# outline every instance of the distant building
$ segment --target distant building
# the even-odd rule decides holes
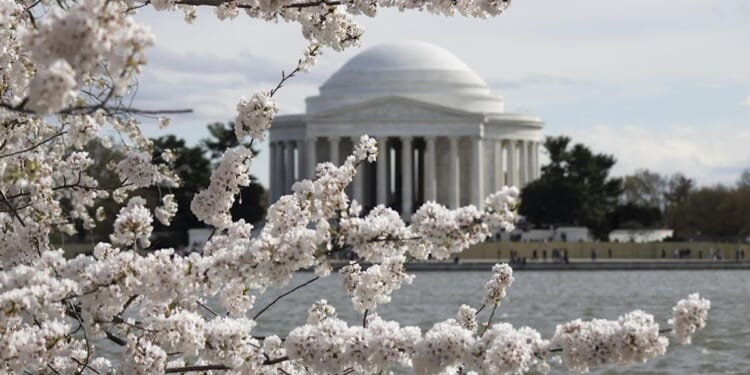
[[[661,242],[668,238],[672,237],[674,234],[674,230],[670,229],[644,229],[640,230],[630,229],[618,229],[609,233],[608,238],[610,242],[633,242],[637,243],[652,242]]]
[[[501,241],[541,242],[557,241],[562,242],[588,242],[593,240],[590,230],[585,227],[559,227],[554,229],[533,229],[526,231],[517,229],[509,233],[500,233],[499,237]]]
[[[277,116],[270,131],[270,195],[272,203],[288,191],[295,180],[312,177],[316,163],[329,161],[339,164],[362,134],[377,138],[381,153],[377,163],[361,166],[349,193],[367,210],[378,204],[384,204],[398,210],[406,219],[424,201],[436,201],[453,208],[468,204],[482,206],[486,195],[506,185],[523,186],[540,175],[539,152],[543,138],[541,119],[533,115],[506,113],[503,98],[492,94],[486,82],[457,57],[442,48],[422,42],[401,42],[373,47],[362,52],[350,60],[321,86],[319,95],[306,98],[306,114]]]

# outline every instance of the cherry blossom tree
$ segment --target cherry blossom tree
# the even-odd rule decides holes
[[[416,1],[262,0],[0,0],[0,228],[0,369],[1,373],[110,374],[210,373],[215,374],[376,373],[398,365],[412,367],[417,374],[454,373],[520,374],[535,368],[547,370],[547,358],[559,356],[568,369],[581,372],[600,365],[638,363],[663,354],[669,344],[665,332],[672,331],[676,340],[687,344],[694,333],[704,327],[710,303],[696,294],[677,303],[668,329],[661,329],[653,316],[637,310],[613,320],[574,321],[559,325],[554,336],[545,340],[535,329],[493,322],[494,313],[514,280],[508,265],[495,265],[481,307],[459,306],[456,316],[437,323],[426,332],[378,317],[377,311],[401,286],[414,280],[404,266],[414,260],[446,259],[486,239],[496,228],[513,228],[519,192],[511,186],[488,196],[484,209],[469,206],[452,210],[430,201],[417,210],[407,225],[395,211],[380,205],[364,216],[358,203],[344,194],[359,164],[374,162],[378,154],[376,141],[364,135],[342,165],[318,164],[314,180],[302,180],[268,209],[267,224],[253,237],[251,224],[233,220],[229,212],[241,187],[248,185],[253,154],[244,142],[262,141],[278,109],[273,95],[293,76],[310,69],[323,49],[338,51],[357,45],[364,32],[352,19],[352,15],[374,16],[381,7],[484,18],[500,15],[510,4],[507,0]],[[187,22],[195,22],[197,6],[213,7],[219,19],[235,19],[242,13],[252,18],[298,23],[308,44],[295,68],[273,88],[238,99],[235,130],[239,146],[226,150],[207,187],[194,196],[190,207],[197,218],[215,229],[202,254],[177,255],[173,249],[153,249],[150,242],[154,219],[167,226],[179,207],[169,191],[181,183],[171,164],[176,156],[167,150],[154,159],[152,144],[138,128],[142,118],[156,118],[167,127],[168,115],[186,110],[134,108],[124,99],[134,92],[139,71],[146,62],[144,51],[155,43],[148,28],[132,18],[144,6],[170,14],[181,10]],[[307,324],[267,337],[253,336],[256,320],[281,298],[335,272],[342,274],[342,290],[363,315],[361,323],[339,320],[333,307],[322,300],[310,307]],[[74,233],[77,226],[89,230],[106,217],[116,218],[109,241],[95,244],[92,254],[69,259],[49,241],[53,233]],[[107,161],[107,168],[118,177],[118,183],[102,184],[90,170],[95,161],[83,148],[92,142],[111,148],[113,140],[102,135],[104,130],[114,131],[123,156]],[[270,287],[287,285],[296,271],[314,268],[317,277],[292,289],[266,306],[254,306],[255,297]],[[164,191],[160,205],[151,208],[136,192],[152,185]],[[357,254],[359,260],[334,269],[331,260],[346,250]],[[122,205],[118,212],[107,212],[101,202],[110,199]],[[482,310],[492,310],[487,320],[477,321]]]

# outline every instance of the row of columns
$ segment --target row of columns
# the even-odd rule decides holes
[[[506,185],[523,185],[539,176],[539,142],[523,140],[499,140],[471,137],[470,190],[470,202],[481,207],[485,196],[490,191],[484,191],[487,184],[496,191]],[[304,141],[278,141],[270,143],[271,163],[270,176],[271,194],[271,202],[275,202],[280,196],[288,192],[295,181],[302,178],[312,178],[317,160],[327,158],[319,158],[317,154],[317,138],[311,138]],[[414,159],[414,136],[401,136],[400,170],[401,208],[402,216],[409,217],[414,209]],[[452,208],[459,207],[461,202],[461,189],[459,136],[447,137],[449,157],[448,170],[447,202],[441,202]],[[425,144],[424,150],[422,195],[425,201],[437,201],[437,167],[436,147],[437,137],[423,137]],[[388,185],[389,161],[385,155],[390,149],[386,147],[388,139],[397,137],[377,137],[378,145],[381,154],[376,164],[375,181],[376,200],[378,204],[388,204],[388,195],[390,190]],[[339,163],[341,137],[328,137],[328,151],[327,160],[335,164]],[[352,185],[353,198],[363,203],[364,180],[361,165]],[[485,160],[486,154],[491,154],[495,160]],[[352,137],[352,142],[356,142],[357,138]],[[492,179],[485,183],[485,178]]]

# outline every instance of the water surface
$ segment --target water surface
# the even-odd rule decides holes
[[[495,321],[505,321],[517,326],[532,326],[548,339],[554,332],[556,324],[579,318],[602,318],[615,319],[620,315],[635,309],[641,309],[654,315],[664,328],[674,302],[696,291],[713,302],[707,328],[696,336],[691,346],[684,346],[671,342],[667,355],[644,364],[627,368],[608,367],[591,372],[598,374],[750,374],[750,271],[546,271],[542,272],[518,272],[506,299],[498,309]],[[490,276],[490,272],[418,272],[414,284],[405,286],[394,293],[392,302],[379,308],[378,313],[385,319],[401,321],[402,325],[418,325],[425,331],[435,322],[454,316],[459,305],[468,304],[476,308],[481,304],[483,286]],[[336,275],[317,281],[277,303],[259,319],[255,334],[275,333],[283,336],[293,327],[304,324],[308,307],[318,299],[326,299],[337,308],[340,317],[352,324],[361,324],[362,316],[354,311],[350,300],[344,295],[340,277]],[[277,290],[270,290],[255,303],[257,309],[284,291],[313,277],[311,273],[300,273],[287,287]],[[558,365],[553,365],[552,375],[568,373]],[[486,311],[481,317],[487,319]]]

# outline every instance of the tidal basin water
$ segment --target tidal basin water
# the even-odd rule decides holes
[[[654,315],[663,328],[671,314],[671,309],[677,300],[697,291],[712,302],[707,328],[694,337],[692,345],[684,346],[671,342],[666,356],[632,367],[625,368],[609,367],[592,371],[598,374],[750,374],[750,271],[546,271],[541,272],[517,272],[507,298],[498,309],[494,321],[508,322],[516,326],[530,326],[540,331],[545,338],[551,337],[557,324],[580,318],[586,319],[601,318],[615,319],[621,314],[636,309],[641,309]],[[425,331],[434,323],[454,316],[461,303],[477,307],[481,304],[483,286],[490,276],[490,272],[418,272],[413,283],[394,293],[392,302],[379,308],[378,312],[383,318],[397,320],[404,325],[417,325]],[[343,292],[340,276],[334,275],[317,281],[287,297],[269,309],[258,321],[254,335],[275,333],[284,336],[291,328],[305,323],[307,308],[318,299],[325,299],[337,308],[339,316],[352,324],[361,324],[362,315],[354,312],[351,302]],[[287,287],[268,291],[256,301],[256,309],[290,288],[315,276],[310,273],[299,273]],[[562,366],[553,364],[551,374],[567,374]],[[488,317],[488,311],[481,313],[482,321]]]

